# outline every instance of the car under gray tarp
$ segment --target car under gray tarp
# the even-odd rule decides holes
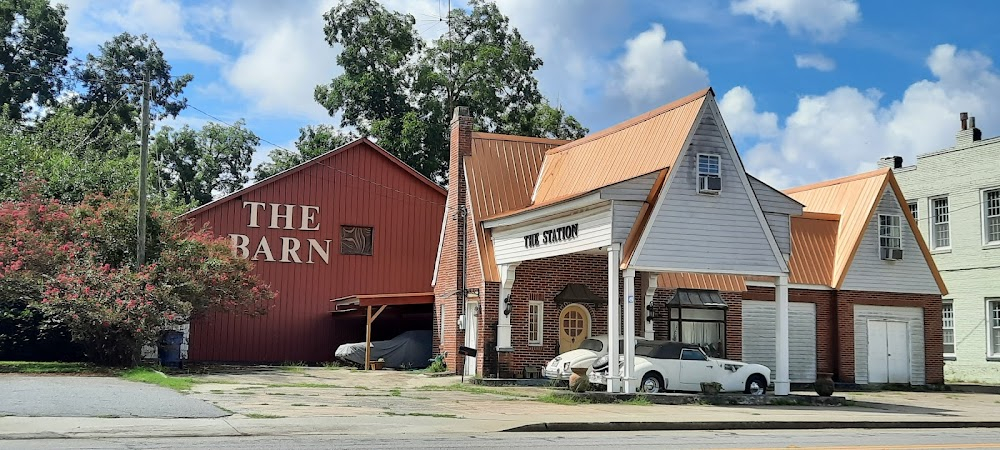
[[[424,368],[428,366],[432,357],[432,332],[428,330],[414,330],[404,332],[389,340],[371,342],[371,361],[384,360],[384,368],[403,369],[413,369]],[[335,353],[337,359],[364,367],[365,353],[365,342],[344,344],[339,346]]]

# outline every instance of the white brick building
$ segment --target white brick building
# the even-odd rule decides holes
[[[917,164],[903,167],[900,157],[883,158],[878,165],[892,167],[904,195],[932,252],[935,262],[950,293],[943,301],[945,373],[946,381],[1000,383],[1000,137],[983,140],[981,131],[975,127],[975,120],[962,113],[961,127],[953,147],[917,156]]]

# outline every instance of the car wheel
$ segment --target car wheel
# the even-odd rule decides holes
[[[661,376],[655,372],[649,372],[643,376],[639,389],[641,393],[656,393],[665,389],[665,385]]]
[[[756,395],[765,395],[767,387],[767,383],[766,379],[763,375],[759,374],[752,374],[747,380],[745,390],[745,394]]]

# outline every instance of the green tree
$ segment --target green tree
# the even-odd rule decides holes
[[[353,141],[356,137],[350,134],[346,134],[331,125],[310,125],[300,129],[300,135],[295,144],[296,150],[294,151],[278,148],[271,150],[268,155],[270,161],[259,164],[255,169],[254,181],[259,181],[296,166]]]
[[[84,88],[75,104],[79,112],[88,112],[100,117],[107,116],[105,122],[109,127],[137,131],[140,126],[140,107],[142,99],[143,81],[148,73],[150,84],[150,116],[153,121],[168,117],[174,117],[187,106],[187,100],[183,95],[183,90],[194,77],[189,74],[173,76],[171,66],[154,40],[145,35],[136,36],[126,32],[116,36],[100,46],[98,55],[89,54],[77,71],[76,77]]]
[[[100,193],[109,196],[136,189],[138,174],[138,145],[136,136],[129,131],[108,132],[98,138],[89,135],[99,124],[99,119],[89,114],[76,115],[68,108],[55,108],[39,122],[32,125],[20,124],[10,119],[0,118],[0,199],[16,199],[21,195],[17,185],[26,178],[32,177],[48,181],[44,185],[44,196],[68,202],[79,202],[85,195]]]
[[[155,135],[150,153],[160,160],[159,178],[162,185],[168,196],[186,205],[197,206],[210,202],[214,193],[227,194],[242,188],[249,180],[247,173],[250,168],[252,155],[260,141],[256,135],[245,127],[244,121],[240,120],[232,126],[209,123],[200,130],[195,130],[186,125],[178,130],[166,126]]]
[[[543,64],[530,46],[491,1],[473,0],[469,12],[457,8],[451,14],[452,31],[428,46],[417,35],[412,16],[389,11],[374,0],[344,0],[324,15],[327,43],[344,47],[336,60],[345,71],[329,83],[315,88],[315,99],[333,115],[341,114],[341,125],[355,127],[362,135],[375,136],[381,145],[430,178],[442,182],[446,180],[448,149],[447,128],[454,106],[469,106],[477,128],[482,131],[565,138],[580,138],[588,131],[561,109],[550,107],[539,91],[534,73]]]
[[[30,104],[35,103],[44,106],[51,106],[61,89],[67,72],[67,56],[70,50],[65,32],[67,23],[65,18],[66,6],[59,4],[52,6],[47,0],[1,0],[0,5],[0,32],[3,36],[0,42],[0,105],[5,105],[1,112],[6,117],[19,122],[31,109]]]

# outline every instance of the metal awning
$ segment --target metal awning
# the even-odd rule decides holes
[[[596,304],[605,300],[598,297],[583,284],[571,283],[566,285],[562,291],[555,296],[554,300],[556,304],[566,303],[589,303]]]
[[[719,291],[713,290],[677,289],[676,294],[666,303],[670,307],[701,308],[727,308],[727,305],[720,295]]]
[[[434,292],[428,292],[426,293],[404,293],[382,294],[360,294],[347,296],[331,300],[333,306],[332,313],[351,311],[364,307],[377,306],[391,306],[425,304],[434,304]]]

